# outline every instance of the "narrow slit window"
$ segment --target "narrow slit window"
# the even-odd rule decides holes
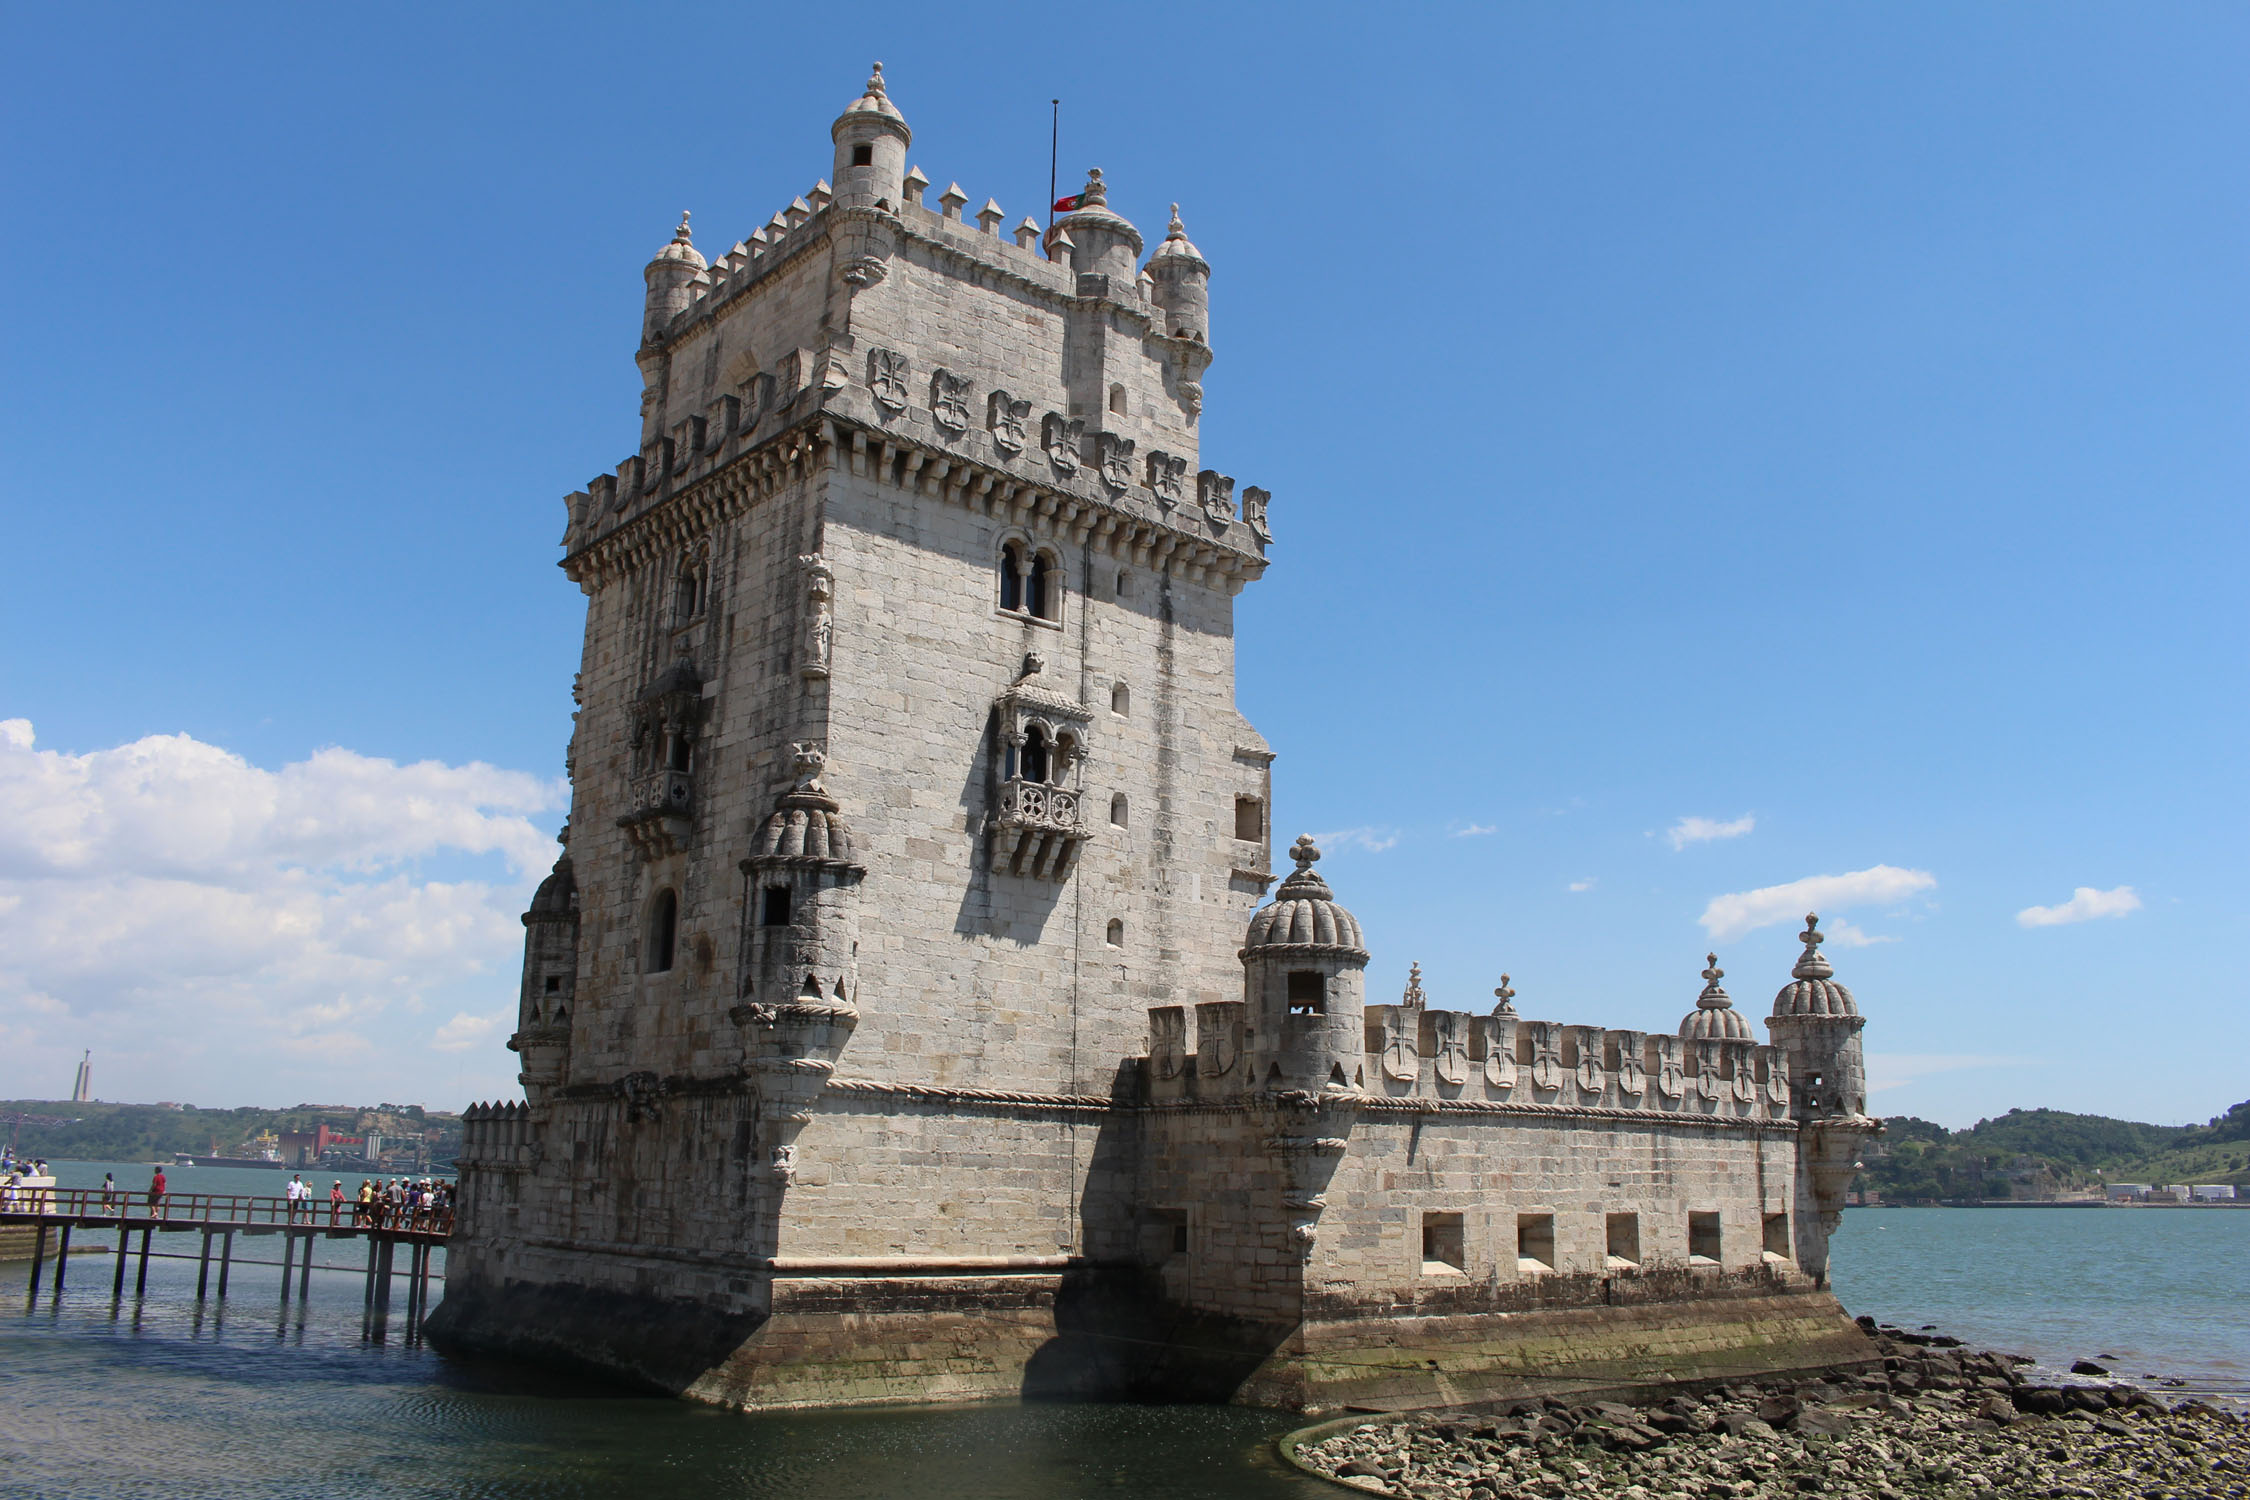
[[[1109,389],[1108,400],[1108,409],[1112,414],[1123,415],[1127,413],[1127,395],[1125,387],[1121,384],[1112,384]]]
[[[1109,947],[1118,948],[1123,947],[1125,927],[1121,919],[1113,918],[1107,923],[1106,934],[1106,942]]]
[[[670,971],[674,965],[677,933],[677,896],[669,888],[659,891],[652,905],[649,924],[648,972],[658,973]]]
[[[1113,685],[1111,707],[1112,713],[1121,717],[1129,715],[1131,697],[1129,688],[1124,682]]]
[[[1022,551],[1016,544],[1012,542],[1002,546],[1000,562],[1000,608],[1005,611],[1018,611],[1022,609],[1024,588]]]

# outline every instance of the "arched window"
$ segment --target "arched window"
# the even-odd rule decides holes
[[[675,624],[683,624],[695,618],[701,611],[703,594],[701,577],[698,571],[690,567],[683,567],[678,576],[675,592]]]
[[[1012,541],[1002,547],[1000,561],[1000,608],[1006,611],[1018,611],[1024,607],[1023,551],[1018,544]]]
[[[1021,762],[1021,777],[1035,783],[1044,783],[1049,779],[1051,757],[1046,732],[1042,726],[1034,725],[1028,731]]]
[[[677,897],[669,888],[658,891],[650,908],[646,971],[652,973],[669,972],[674,965],[677,935]]]
[[[1127,413],[1127,396],[1125,387],[1121,384],[1112,384],[1109,389],[1108,408],[1111,413],[1122,415]]]
[[[692,771],[693,740],[683,729],[675,729],[668,736],[667,769],[679,772]]]
[[[1130,713],[1130,690],[1124,682],[1113,685],[1111,707],[1112,713],[1121,717]]]
[[[1053,567],[1046,553],[1036,553],[1032,557],[1025,589],[1024,607],[1033,617],[1052,620],[1060,613],[1051,607],[1054,590]]]
[[[1110,805],[1109,821],[1113,827],[1123,828],[1128,826],[1129,810],[1127,795],[1119,791],[1113,795]]]
[[[1124,939],[1124,924],[1121,919],[1113,918],[1107,923],[1106,938],[1107,945],[1114,948],[1122,947]]]

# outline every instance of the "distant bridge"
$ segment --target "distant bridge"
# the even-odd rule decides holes
[[[218,1299],[227,1297],[236,1237],[282,1236],[281,1300],[306,1299],[312,1270],[360,1274],[356,1267],[314,1266],[313,1250],[316,1239],[365,1239],[368,1243],[363,1322],[378,1337],[390,1314],[397,1247],[408,1247],[406,1324],[411,1338],[416,1336],[428,1303],[434,1251],[447,1242],[453,1224],[450,1210],[414,1211],[379,1203],[367,1205],[242,1195],[129,1193],[121,1189],[58,1189],[35,1182],[8,1190],[0,1206],[0,1225],[32,1230],[33,1248],[28,1297],[37,1300],[47,1259],[50,1233],[55,1235],[53,1284],[59,1295],[67,1277],[74,1230],[117,1234],[112,1296],[122,1299],[134,1233],[139,1233],[135,1296],[145,1294],[152,1240],[158,1234],[200,1234],[200,1254],[156,1251],[156,1258],[198,1259],[197,1301],[212,1295],[211,1276],[216,1247]],[[273,1265],[271,1260],[244,1260],[245,1264]]]

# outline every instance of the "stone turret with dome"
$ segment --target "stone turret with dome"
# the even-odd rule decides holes
[[[647,286],[643,336],[644,344],[653,340],[691,301],[693,283],[707,271],[707,262],[693,244],[690,229],[691,214],[684,210],[672,239],[657,252],[644,271]]]
[[[1341,904],[1314,866],[1323,856],[1310,836],[1300,836],[1289,851],[1296,868],[1277,889],[1274,900],[1251,917],[1241,955],[1245,976],[1245,1051],[1252,1063],[1243,1080],[1249,1087],[1294,1089],[1355,1088],[1363,1086],[1364,970],[1369,958],[1359,920]]]
[[[1820,950],[1826,936],[1817,930],[1818,915],[1808,913],[1806,930],[1799,937],[1805,949],[1792,969],[1792,980],[1777,993],[1772,1013],[1776,1016],[1858,1017],[1859,1013],[1849,988],[1835,981],[1833,967]]]
[[[1755,1035],[1748,1020],[1732,1007],[1731,1000],[1719,983],[1725,972],[1718,967],[1716,953],[1710,953],[1702,975],[1706,983],[1697,1000],[1697,1008],[1680,1023],[1679,1036],[1690,1039],[1755,1042]]]

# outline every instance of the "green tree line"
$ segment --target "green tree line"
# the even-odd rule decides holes
[[[1894,1202],[2043,1198],[2091,1190],[2111,1182],[2145,1182],[2155,1186],[2224,1182],[2250,1188],[2250,1100],[2199,1126],[2163,1126],[2046,1109],[2013,1110],[1956,1132],[1912,1116],[1887,1117],[1884,1134],[1866,1152],[1859,1187]]]

